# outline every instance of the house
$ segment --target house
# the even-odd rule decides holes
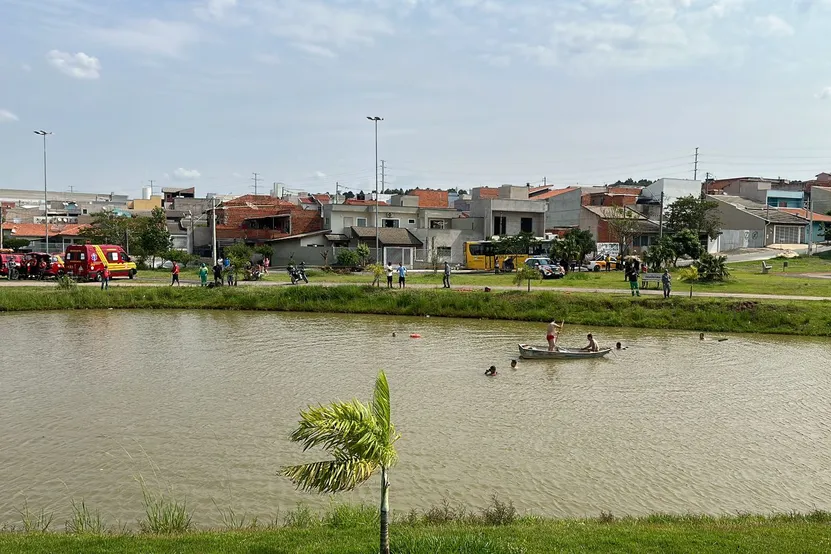
[[[37,252],[42,252],[46,250],[46,226],[42,223],[21,223],[3,222],[1,232],[8,237],[26,239],[30,241],[28,249]],[[82,243],[86,240],[80,236],[80,232],[89,225],[69,224],[54,224],[50,222],[48,231],[49,237],[49,253],[65,252],[66,246],[71,244]]]
[[[691,196],[695,198],[700,198],[702,191],[702,182],[697,180],[661,178],[643,188],[636,202],[639,211],[649,218],[655,220],[660,220],[662,210],[666,211],[667,207],[680,198]]]
[[[799,216],[743,197],[721,194],[707,195],[707,199],[718,201],[718,212],[722,230],[720,236],[709,242],[708,251],[712,253],[728,251],[740,248],[758,248],[776,244],[802,244],[807,242],[807,221]]]
[[[529,187],[503,185],[498,189],[476,188],[472,189],[472,196],[470,214],[472,218],[482,218],[484,222],[484,234],[485,238],[504,235],[516,235],[524,232],[531,233],[535,236],[543,236],[545,231],[545,216],[547,209],[546,203],[529,199]]]
[[[471,240],[479,240],[483,238],[482,220],[468,217],[448,206],[437,207],[444,203],[444,195],[392,195],[390,202],[377,203],[378,229],[406,229],[409,234],[378,232],[378,245],[383,250],[379,254],[379,259],[392,262],[403,261],[412,268],[418,262],[426,264],[433,258],[458,263],[464,262],[463,242]],[[353,200],[340,204],[332,204],[323,206],[324,228],[332,230],[326,237],[332,245],[355,247],[360,242],[365,242],[371,249],[372,257],[376,258],[375,247],[376,203],[371,200]],[[401,248],[416,248],[409,253],[402,253]],[[428,206],[421,206],[422,201],[427,202]],[[411,239],[410,234],[417,240],[418,244]],[[371,235],[372,240],[366,240]],[[398,256],[405,256],[399,260]]]
[[[183,188],[174,188],[168,187],[166,188],[162,188],[162,193],[164,200],[164,208],[172,208],[176,198],[195,198],[195,187]]]
[[[828,186],[819,186],[815,184],[811,188],[811,194],[812,210],[816,213],[828,214],[831,210],[831,182]]]
[[[634,205],[641,192],[641,187],[619,187],[609,185],[597,187],[581,187],[582,194],[581,203],[584,206],[617,206]]]
[[[738,196],[773,207],[803,208],[804,196],[803,183],[792,183],[784,179],[770,179],[750,177],[742,177],[731,179],[713,180],[705,182],[705,189],[708,194],[714,194]]]
[[[582,190],[578,187],[570,187],[557,189],[549,187],[538,187],[529,191],[529,198],[535,201],[544,202],[547,206],[544,229],[547,234],[557,230],[579,227],[582,202]]]
[[[606,244],[618,244],[620,239],[615,232],[613,225],[609,221],[625,218],[634,220],[638,223],[633,224],[633,232],[630,245],[635,253],[642,252],[658,240],[660,233],[660,227],[658,223],[652,221],[629,206],[582,206],[579,227],[590,232],[599,246]]]
[[[827,225],[831,229],[831,215],[820,213],[815,213],[811,214],[808,210],[799,208],[779,208],[779,211],[789,213],[797,216],[806,221],[807,227],[807,232],[806,241],[814,243],[825,241],[825,229]]]

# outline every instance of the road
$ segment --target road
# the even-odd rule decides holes
[[[792,295],[759,294],[716,292],[700,292],[693,289],[693,296],[709,298],[730,298],[755,300],[831,301],[831,297]],[[571,287],[532,287],[533,291],[549,291],[578,294],[596,294],[631,295],[631,290],[626,289],[585,288]],[[110,287],[155,286],[169,286],[168,281],[115,280],[110,282]],[[50,281],[0,281],[0,287],[55,287],[54,282]],[[248,287],[291,286],[290,282],[259,281],[255,282],[240,282],[240,286]],[[295,285],[299,286],[323,286],[328,287],[354,285],[360,286],[362,283],[342,283],[313,281],[310,285]],[[441,285],[423,284],[409,284],[407,289],[441,289]],[[459,285],[451,289],[457,291],[475,291],[484,290],[482,286]],[[490,286],[490,290],[503,291],[525,290],[525,287],[507,286]],[[662,291],[658,289],[641,289],[641,296],[662,296]],[[673,296],[685,297],[689,296],[689,288],[679,287],[673,290]],[[190,287],[199,286],[199,281],[193,280],[182,280],[182,286]],[[77,286],[95,288],[101,285],[97,283],[81,283]]]

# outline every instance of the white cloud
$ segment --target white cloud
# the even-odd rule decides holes
[[[766,16],[756,17],[755,22],[756,29],[759,34],[770,37],[786,37],[794,35],[794,30],[792,26],[778,16],[770,14]]]
[[[19,117],[10,111],[4,109],[0,109],[0,123],[5,123],[19,121]]]
[[[818,99],[824,100],[831,99],[831,86],[827,86],[829,87],[826,87],[816,95]]]
[[[267,65],[277,65],[281,63],[280,57],[275,54],[262,53],[254,55],[254,60],[260,63]]]
[[[47,53],[47,59],[48,63],[66,75],[78,79],[99,79],[102,67],[100,62],[97,57],[90,56],[82,52],[73,54],[56,50],[52,50]]]
[[[320,57],[331,58],[337,57],[336,53],[330,49],[316,44],[300,43],[293,43],[292,46],[297,49],[306,53]]]
[[[194,169],[186,169],[180,167],[173,171],[172,176],[174,180],[184,181],[189,180],[194,180],[200,178],[201,174],[198,170]]]
[[[201,37],[198,29],[189,23],[173,21],[164,21],[156,19],[134,20],[122,27],[104,28],[96,28],[89,31],[89,35],[94,39],[114,47],[145,54],[176,58],[182,58],[187,47],[199,41]]]
[[[505,67],[509,66],[511,62],[511,58],[507,55],[493,54],[486,54],[479,57],[488,64],[495,67]]]
[[[317,179],[323,179],[327,176],[326,175],[325,173],[320,171],[316,171],[314,175]]]

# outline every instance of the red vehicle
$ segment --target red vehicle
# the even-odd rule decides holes
[[[115,245],[105,245],[80,244],[67,246],[65,257],[65,268],[66,274],[80,280],[88,280],[101,281],[103,277],[103,271],[106,266],[110,273],[110,278],[123,277],[134,278],[137,272],[136,264],[130,258],[121,246]]]
[[[64,274],[64,265],[63,258],[59,255],[50,255],[46,253],[38,252],[33,252],[25,255],[20,273],[21,278],[35,278],[39,279],[52,278],[60,276]]]
[[[12,271],[12,278],[19,278],[21,267],[23,263],[24,255],[13,253],[13,251],[4,249],[4,251],[0,251],[0,276],[7,277],[8,279],[10,268]]]

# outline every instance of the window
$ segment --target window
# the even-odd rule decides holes
[[[359,227],[366,227],[367,225],[367,218],[362,218],[358,217],[360,218],[356,218],[356,226]]]
[[[525,232],[530,233],[533,231],[533,218],[521,218],[520,229],[521,227],[521,232]]]
[[[330,227],[331,221],[329,217],[325,217],[327,218],[324,218],[324,225],[326,229],[329,229]]]
[[[451,253],[452,249],[449,247],[436,247],[436,254],[439,259],[445,259],[449,261],[451,257]]]
[[[385,228],[398,228],[399,226],[399,220],[397,219],[382,219],[381,222],[381,226]]]
[[[430,220],[429,225],[430,229],[445,229],[445,221],[443,220]]]
[[[118,262],[119,260],[119,256],[118,252],[114,251],[110,251],[112,252],[108,252],[107,257],[108,261],[114,262]]]
[[[416,220],[414,219],[409,219],[408,222],[408,224],[412,225],[416,224]]]
[[[354,218],[352,217],[344,217],[343,220],[343,227],[352,227],[354,224]]]
[[[506,235],[507,233],[506,216],[494,216],[494,224],[493,235]]]

